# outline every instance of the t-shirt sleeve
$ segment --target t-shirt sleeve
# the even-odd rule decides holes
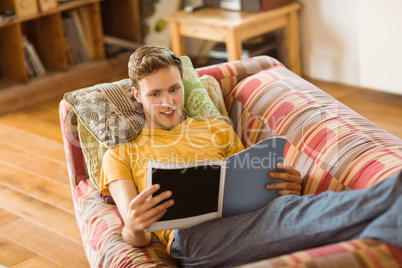
[[[111,195],[108,189],[108,184],[114,181],[122,179],[128,179],[133,180],[131,166],[131,161],[129,153],[127,152],[127,148],[125,144],[109,150],[104,155],[101,173],[100,179],[101,189],[100,188],[101,193],[107,195]]]

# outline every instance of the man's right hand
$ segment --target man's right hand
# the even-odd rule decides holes
[[[165,202],[157,206],[156,205],[166,199],[170,198],[172,194],[171,191],[167,191],[163,192],[157,196],[151,197],[155,192],[159,190],[160,186],[157,184],[146,189],[139,194],[130,202],[129,206],[129,210],[126,215],[127,215],[126,227],[134,234],[136,232],[146,232],[149,227],[163,216],[166,212],[167,208],[171,207],[174,203],[172,199]]]
[[[147,229],[155,222],[162,217],[168,208],[174,204],[173,199],[156,206],[162,201],[171,197],[172,193],[170,191],[166,191],[154,197],[150,197],[159,189],[160,185],[154,185],[144,190],[138,194],[137,189],[133,181],[129,179],[120,179],[110,183],[108,187],[123,219],[125,225],[122,232],[123,239],[130,244],[137,247],[141,247],[149,245],[152,239],[152,233],[148,233]]]

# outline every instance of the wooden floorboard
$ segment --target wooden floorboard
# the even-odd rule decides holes
[[[54,124],[55,123],[45,121],[35,116],[35,113],[30,113],[28,110],[23,113],[18,113],[5,116],[2,118],[1,123],[22,130],[33,133],[33,134],[38,135],[53,141],[61,141],[61,131],[59,126]]]
[[[67,267],[63,265],[53,261],[47,258],[40,255],[37,255],[24,261],[19,263],[16,265],[11,266],[11,268],[28,268],[26,267],[34,268],[38,267],[43,268],[60,268]]]
[[[81,240],[76,224],[76,220],[74,214],[66,211],[57,207],[14,190],[0,185],[0,196],[2,197],[0,200],[0,208],[4,210],[12,213],[31,222],[34,222],[43,227],[53,231],[72,240],[77,241]]]
[[[0,265],[11,267],[89,267],[73,212],[71,192],[69,185],[59,121],[58,108],[59,99],[55,99],[25,110],[0,117]],[[354,110],[397,137],[402,138],[402,95],[390,95],[348,86],[308,79],[311,82]]]
[[[17,244],[13,241],[9,240],[6,238],[0,235],[0,257],[3,261],[2,265],[8,267],[10,267],[26,261],[27,260],[36,256],[38,255],[34,252],[24,247]]]
[[[0,160],[0,186],[19,192],[24,195],[34,198],[70,213],[73,213],[73,205],[70,201],[69,198],[71,194],[71,189],[69,185],[61,185],[61,184],[35,175],[26,170],[20,170],[18,166],[13,166],[6,164]]]
[[[67,175],[66,165],[62,164],[62,162],[58,160],[54,160],[37,154],[37,152],[29,151],[31,152],[24,151],[8,145],[6,144],[1,144],[1,148],[3,153],[0,156],[0,162],[4,165],[17,168],[22,171],[56,182],[68,186],[68,183],[64,179]]]
[[[5,144],[14,148],[21,151],[43,156],[53,160],[54,161],[58,161],[66,168],[65,160],[65,156],[62,143],[60,143],[60,138],[56,141],[54,141],[39,135],[33,133],[28,130],[24,130],[0,123],[0,145]],[[54,113],[55,109],[51,112]]]
[[[0,234],[10,240],[38,254],[47,258],[48,259],[65,267],[87,267],[88,263],[85,255],[81,253],[82,247],[81,243],[67,238],[49,229],[30,221],[21,218],[0,227]],[[51,217],[53,216],[51,212],[46,217]],[[65,225],[70,224],[70,222],[63,224]]]

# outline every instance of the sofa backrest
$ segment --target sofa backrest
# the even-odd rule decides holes
[[[285,154],[285,161],[302,172],[304,179],[304,194],[316,194],[328,190],[338,191],[342,190],[366,188],[392,175],[402,168],[402,141],[361,116],[332,97],[284,67],[281,63],[274,59],[266,56],[261,56],[242,61],[201,68],[197,70],[200,75],[208,74],[214,76],[220,84],[225,99],[226,107],[231,118],[233,126],[243,143],[247,147],[270,136],[279,135],[286,135],[289,142]]]

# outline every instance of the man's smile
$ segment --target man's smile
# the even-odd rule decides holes
[[[175,110],[170,110],[161,112],[164,116],[169,117],[173,116],[177,110],[178,109],[173,109]]]

